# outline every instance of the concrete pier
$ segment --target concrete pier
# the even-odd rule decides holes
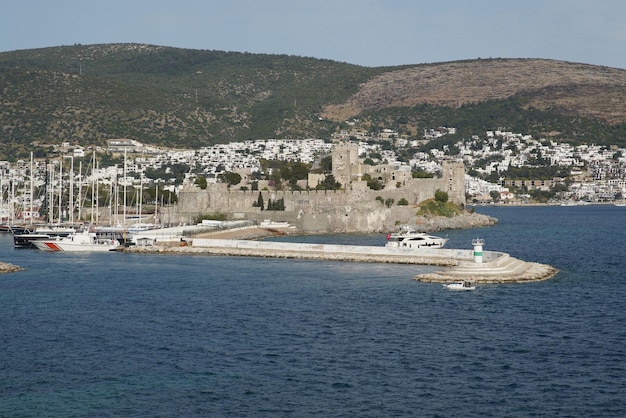
[[[451,281],[468,280],[478,284],[485,283],[519,283],[546,280],[558,273],[557,269],[551,266],[543,264],[523,261],[510,256],[505,253],[500,253],[499,257],[491,261],[480,264],[472,262],[461,262],[456,265],[434,273],[420,274],[415,276],[415,280],[426,282],[446,283]],[[484,251],[482,257],[490,252]]]
[[[361,246],[262,241],[196,238],[187,242],[182,242],[183,246],[130,247],[125,251],[141,252],[200,254],[283,258],[364,262],[390,263],[441,266],[447,268],[439,272],[416,275],[415,280],[427,282],[446,282],[460,280],[472,280],[478,283],[512,283],[545,280],[556,274],[557,270],[550,266],[518,260],[505,253],[490,251],[482,251],[483,262],[479,264],[474,262],[474,251],[457,249],[425,249],[393,248],[370,246]]]

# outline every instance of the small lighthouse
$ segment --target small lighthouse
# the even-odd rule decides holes
[[[480,264],[483,262],[483,252],[484,239],[476,238],[472,240],[473,248],[473,254],[474,262]]]

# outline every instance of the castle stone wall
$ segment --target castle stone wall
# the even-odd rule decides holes
[[[269,219],[287,221],[307,232],[373,232],[393,229],[399,223],[410,224],[414,222],[418,203],[434,197],[436,190],[448,192],[449,201],[465,205],[464,167],[462,163],[444,162],[441,178],[414,179],[405,171],[392,172],[389,166],[385,166],[385,188],[377,191],[369,189],[365,181],[360,180],[362,169],[357,157],[358,148],[352,144],[339,144],[333,150],[333,174],[345,189],[333,191],[314,190],[304,191],[285,191],[281,190],[243,191],[230,188],[225,184],[209,184],[206,190],[188,184],[178,197],[178,214],[180,223],[188,223],[199,214],[226,213],[230,218],[257,220]],[[255,206],[260,192],[266,208],[270,200],[275,201],[284,199],[285,211],[267,211]],[[408,206],[396,206],[403,197],[409,202]],[[390,208],[383,202],[393,200]]]

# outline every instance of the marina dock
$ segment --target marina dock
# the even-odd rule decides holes
[[[523,261],[501,252],[483,251],[480,264],[476,262],[476,252],[472,250],[452,249],[428,249],[390,248],[386,247],[299,243],[227,239],[194,238],[188,241],[182,241],[179,246],[165,246],[131,247],[124,250],[132,252],[147,252],[185,254],[204,254],[230,256],[264,257],[298,259],[409,264],[445,267],[440,271],[414,276],[417,281],[443,283],[456,280],[472,280],[478,283],[516,283],[546,280],[555,275],[558,270],[548,265]]]

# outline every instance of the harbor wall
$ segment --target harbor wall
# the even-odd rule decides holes
[[[316,244],[285,242],[211,239],[194,238],[191,242],[192,248],[203,249],[209,249],[212,254],[253,256],[287,258],[298,258],[332,260],[339,261],[355,261],[412,264],[446,266],[452,266],[464,261],[471,261],[473,257],[473,250],[451,249],[422,249],[396,248],[369,246],[359,246],[328,244]],[[503,253],[489,251],[485,251],[483,257],[487,260],[494,260],[503,255]]]
[[[474,263],[474,250],[450,249],[416,249],[326,244],[261,241],[196,238],[186,241],[182,241],[179,247],[168,246],[130,247],[127,251],[176,253],[185,254],[199,254],[300,259],[387,263],[444,266],[445,270],[419,274],[414,278],[419,281],[444,283],[459,280],[468,280],[478,283],[518,283],[545,280],[557,274],[558,270],[548,265],[523,261],[512,257],[506,253],[491,251],[483,251],[483,263]]]

